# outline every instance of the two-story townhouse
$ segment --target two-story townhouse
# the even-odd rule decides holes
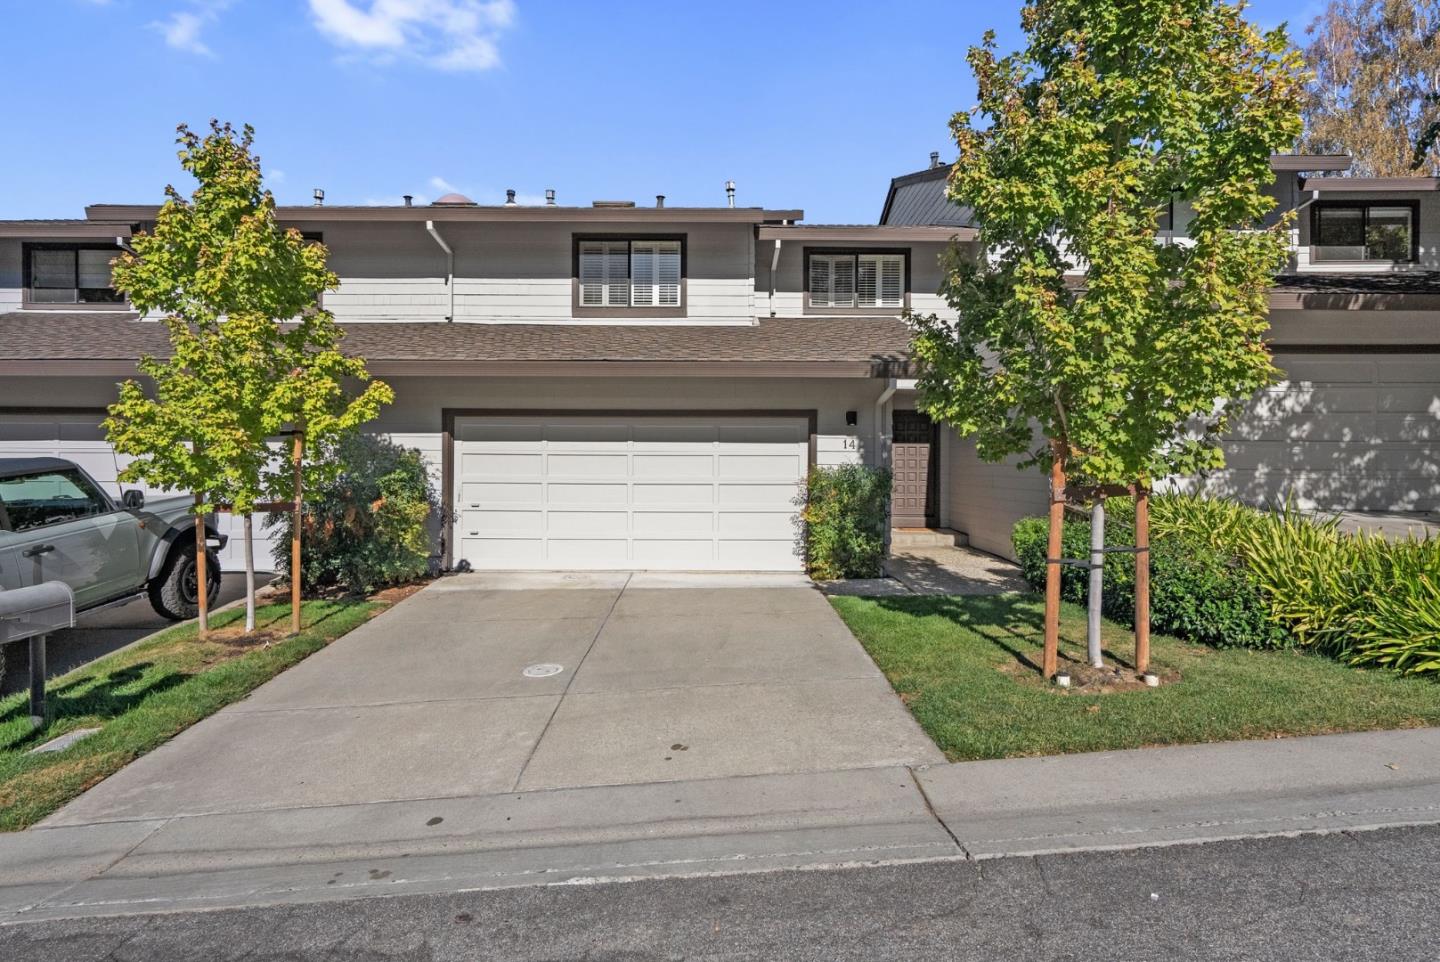
[[[1169,485],[1262,503],[1292,499],[1300,508],[1325,512],[1425,513],[1440,510],[1440,183],[1436,178],[1369,178],[1342,176],[1351,164],[1346,156],[1278,155],[1272,159],[1277,212],[1295,210],[1291,267],[1277,278],[1270,300],[1270,346],[1283,379],[1251,398],[1226,435],[1226,468],[1200,478],[1170,479]],[[1017,518],[1045,512],[1048,485],[1038,472],[979,461],[972,443],[940,431],[938,522],[965,533],[974,546],[1010,556],[1010,530]],[[933,154],[931,167],[893,179],[879,220],[886,225],[972,227],[970,213],[946,200],[948,170]],[[1176,203],[1162,222],[1161,243],[1184,243],[1186,210]],[[891,402],[899,409],[914,406],[914,391],[900,390]]]
[[[796,499],[809,466],[884,461],[891,424],[887,400],[904,374],[908,336],[903,309],[940,310],[938,258],[956,231],[938,226],[798,226],[802,211],[734,207],[686,208],[599,201],[590,206],[479,206],[458,195],[425,206],[281,207],[278,219],[325,243],[341,284],[323,300],[346,330],[345,348],[360,353],[397,393],[373,429],[425,452],[449,515],[438,534],[445,563],[477,568],[798,570]],[[76,459],[113,490],[121,465],[97,426],[119,380],[134,374],[136,357],[168,348],[163,324],[136,315],[110,285],[108,263],[131,234],[154,220],[155,206],[101,204],[77,220],[0,222],[0,454],[57,454]]]
[[[398,394],[373,429],[426,453],[447,512],[437,543],[446,564],[473,568],[797,570],[797,494],[809,466],[861,462],[895,467],[894,525],[955,528],[984,550],[1008,556],[1012,522],[1046,505],[1041,474],[978,461],[972,445],[918,414],[903,311],[947,311],[937,292],[943,251],[976,237],[970,217],[944,198],[945,169],[937,164],[893,181],[878,225],[803,225],[799,210],[594,203],[590,206],[479,206],[453,195],[423,206],[284,207],[279,219],[326,243],[341,284],[324,299],[346,330],[346,347],[364,356]],[[1339,177],[1347,158],[1279,156],[1274,194],[1285,209],[1298,209],[1294,262],[1272,293],[1272,346],[1285,379],[1253,398],[1231,434],[1225,471],[1174,484],[1258,500],[1293,495],[1304,508],[1367,511],[1433,511],[1440,507],[1440,191],[1434,179],[1379,180]],[[134,374],[137,356],[166,351],[164,325],[135,315],[109,284],[108,259],[155,216],[154,206],[94,205],[77,220],[0,222],[0,454],[58,454],[76,459],[113,490],[120,465],[97,426],[119,380]],[[1159,242],[1183,242],[1184,208],[1169,215]]]

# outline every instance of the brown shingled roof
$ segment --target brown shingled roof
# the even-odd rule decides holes
[[[347,325],[344,347],[375,362],[432,362],[448,364],[471,362],[633,362],[850,365],[873,368],[875,374],[904,365],[910,330],[894,316],[842,316],[838,317],[765,318],[755,325],[691,325],[503,324],[418,322],[372,322]],[[133,314],[46,312],[0,314],[0,362],[132,360],[143,354],[164,355],[169,348],[162,324],[137,320]]]

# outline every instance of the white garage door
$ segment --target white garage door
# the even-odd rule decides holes
[[[1286,373],[1283,381],[1258,394],[1236,420],[1225,444],[1227,467],[1204,480],[1205,491],[1240,497],[1256,503],[1293,496],[1304,509],[1433,511],[1440,508],[1440,355],[1325,354],[1321,355],[1278,355],[1275,362]]]
[[[106,440],[99,423],[104,416],[85,412],[69,413],[56,412],[48,414],[0,414],[0,457],[60,457],[76,462],[115,498],[120,496],[119,472],[129,461],[129,457],[117,456]],[[222,513],[217,516],[216,525],[219,531],[230,536],[230,542],[221,555],[222,570],[243,571],[243,534],[240,519]],[[258,570],[268,570],[273,567],[270,539],[266,537],[265,527],[258,519],[255,528],[255,562]],[[156,496],[166,493],[140,484],[126,485]]]
[[[724,418],[551,416],[547,417],[459,418],[454,426],[457,516],[454,559],[480,569],[798,570],[796,501],[808,466],[809,421],[799,418]]]

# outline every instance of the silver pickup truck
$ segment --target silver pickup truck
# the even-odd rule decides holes
[[[80,466],[60,458],[0,458],[0,590],[55,580],[66,582],[74,592],[76,611],[108,605],[147,594],[155,611],[167,618],[180,621],[198,614],[198,585],[192,499],[183,495],[152,499],[148,504],[140,491],[127,491],[118,504]],[[220,567],[216,552],[226,541],[207,521],[207,597],[212,604],[218,595]]]

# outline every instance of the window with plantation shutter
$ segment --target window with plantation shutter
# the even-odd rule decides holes
[[[807,252],[808,307],[823,309],[903,309],[906,305],[906,255],[902,253]]]
[[[578,239],[576,246],[577,293],[575,306],[580,309],[638,308],[664,314],[664,308],[675,309],[674,313],[683,313],[683,242],[678,239],[607,239]]]

